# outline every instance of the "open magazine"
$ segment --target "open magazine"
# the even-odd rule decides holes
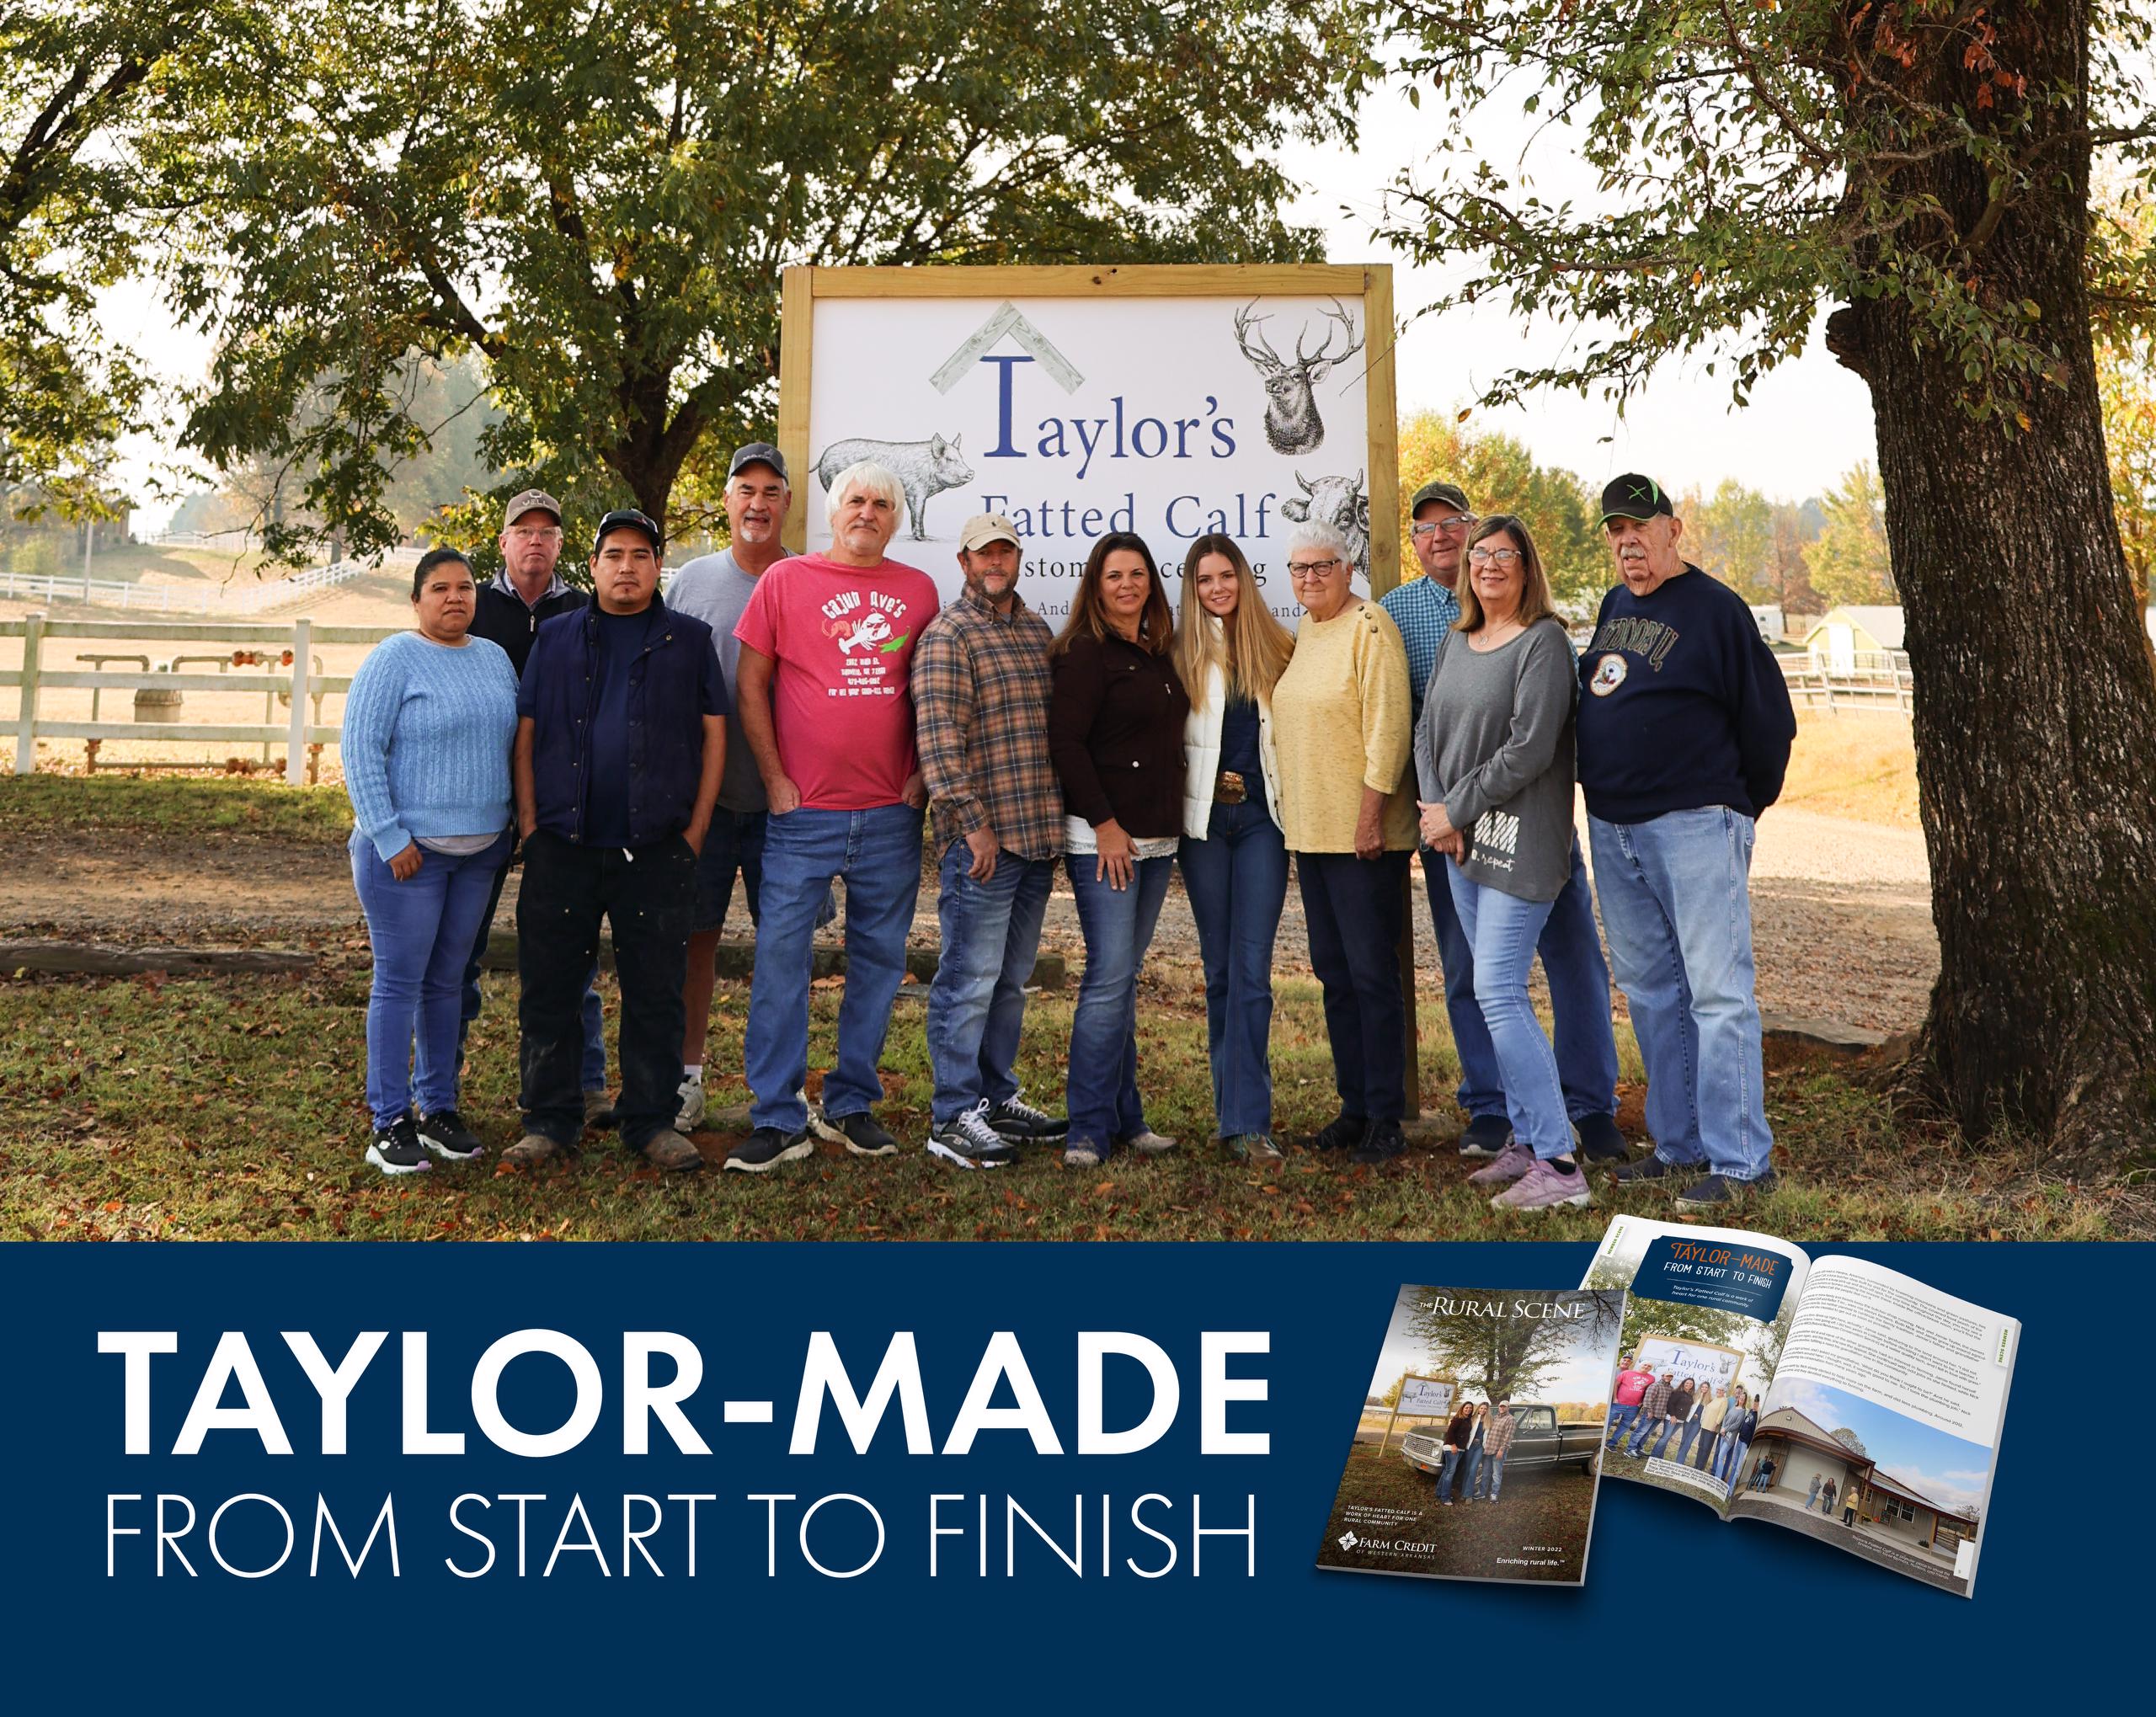
[[[1444,1578],[1577,1585],[1583,1581],[1610,1386],[1624,1314],[1622,1292],[1464,1288],[1407,1285],[1397,1293],[1316,1557],[1319,1568]]]
[[[1667,1224],[1626,1215],[1613,1221],[1582,1286],[1629,1292],[1620,1359],[1604,1441],[1608,1474],[1697,1497],[1727,1519],[1757,1518],[1800,1531],[1897,1572],[1964,1596],[1972,1594],[2020,1326],[2017,1320],[1940,1293],[1909,1277],[1859,1259],[1834,1256],[1815,1261],[1793,1244],[1752,1232]]]

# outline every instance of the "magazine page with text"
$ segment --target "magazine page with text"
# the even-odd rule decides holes
[[[1625,1215],[1612,1221],[1582,1286],[1630,1291],[1605,1438],[1606,1475],[1646,1484],[1701,1501],[1723,1513],[1787,1341],[1811,1266],[1807,1253],[1785,1240],[1748,1231],[1674,1224]]]
[[[1763,1519],[1807,1533],[1888,1568],[1963,1596],[1971,1595],[2020,1329],[2018,1320],[1940,1293],[1905,1276],[1862,1260],[1833,1256],[1814,1265],[1780,1357],[1728,1515]]]

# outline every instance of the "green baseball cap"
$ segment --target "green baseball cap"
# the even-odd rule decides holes
[[[1472,509],[1463,490],[1455,484],[1440,481],[1433,481],[1425,483],[1415,492],[1410,504],[1410,518],[1413,518],[1424,504],[1438,502],[1464,513],[1471,513]]]

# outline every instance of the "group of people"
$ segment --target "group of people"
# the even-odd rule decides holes
[[[1064,626],[1054,632],[1023,600],[1023,544],[1009,519],[978,515],[959,534],[960,595],[942,607],[927,573],[886,557],[905,505],[898,477],[862,463],[829,483],[830,548],[787,556],[780,541],[792,496],[782,454],[752,443],[729,464],[727,551],[690,562],[660,595],[661,530],[634,509],[608,514],[594,534],[590,600],[561,579],[562,508],[536,490],[510,503],[500,573],[483,587],[454,550],[423,557],[412,587],[416,629],[382,644],[355,676],[344,733],[355,879],[376,952],[369,1026],[370,1162],[398,1174],[480,1149],[456,1108],[463,1037],[478,1005],[478,966],[513,848],[524,855],[517,909],[522,1136],[504,1160],[532,1165],[568,1148],[609,1109],[626,1144],[662,1169],[696,1169],[715,942],[739,878],[756,933],[744,1058],[752,1128],[723,1166],[757,1173],[810,1154],[813,1130],[864,1156],[901,1149],[878,1117],[881,1060],[921,877],[925,818],[934,835],[941,946],[926,1020],[934,1085],[928,1151],[976,1169],[1052,1142],[1074,1167],[1175,1148],[1148,1124],[1137,1059],[1137,986],[1172,872],[1179,865],[1200,943],[1217,1131],[1233,1155],[1277,1161],[1268,1053],[1273,946],[1293,858],[1331,1046],[1340,1113],[1307,1143],[1374,1164],[1403,1149],[1407,1003],[1398,961],[1410,856],[1420,847],[1468,1121],[1459,1147],[1500,1208],[1589,1203],[1584,1163],[1683,1186],[1679,1208],[1713,1207],[1771,1182],[1747,885],[1754,819],[1779,793],[1795,723],[1783,680],[1741,599],[1681,557],[1682,522],[1657,483],[1627,476],[1604,491],[1602,520],[1619,578],[1577,660],[1528,524],[1512,515],[1478,519],[1456,484],[1430,482],[1412,498],[1412,547],[1425,575],[1372,602],[1354,593],[1351,546],[1333,525],[1313,520],[1288,538],[1285,568],[1303,614],[1292,633],[1272,615],[1240,544],[1206,535],[1185,550],[1179,611],[1144,539],[1119,531],[1093,543]],[[1025,1101],[1015,1073],[1027,984],[1058,865],[1066,872],[1086,946],[1060,1118]],[[1646,1068],[1652,1155],[1632,1162],[1618,1128],[1609,983],[1573,812],[1582,787],[1604,925]],[[805,1098],[812,936],[843,879],[846,968],[835,1060],[815,1108]],[[620,1096],[610,1106],[595,987],[602,920],[610,926],[621,993]],[[1528,1002],[1536,954],[1550,982],[1555,1042]]]
[[[1447,1424],[1442,1441],[1443,1454],[1436,1487],[1438,1498],[1447,1506],[1460,1501],[1498,1501],[1504,1462],[1518,1426],[1508,1400],[1501,1398],[1495,1402],[1459,1403]]]
[[[1836,1516],[1838,1496],[1842,1524],[1854,1528],[1860,1515],[1860,1497],[1858,1485],[1853,1480],[1838,1488],[1836,1480],[1815,1473],[1810,1481],[1804,1510],[1808,1512],[1816,1506],[1822,1516],[1831,1520]],[[1755,1488],[1764,1489],[1769,1486],[1755,1484]]]
[[[1613,1451],[1623,1441],[1626,1455],[1635,1458],[1659,1459],[1668,1449],[1670,1458],[1732,1485],[1758,1426],[1758,1403],[1742,1385],[1723,1386],[1683,1377],[1673,1368],[1657,1375],[1630,1356],[1623,1362],[1615,1380],[1605,1451]]]

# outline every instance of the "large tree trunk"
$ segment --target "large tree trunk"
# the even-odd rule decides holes
[[[2049,1143],[2055,1159],[2094,1168],[2156,1137],[2156,673],[2112,514],[2083,273],[2089,150],[2070,133],[2086,115],[2056,109],[2036,121],[2056,135],[2041,188],[2011,205],[1983,246],[1956,267],[1992,301],[2034,301],[2061,365],[2058,383],[2035,382],[2022,405],[2030,429],[1970,421],[1958,352],[1913,348],[1908,313],[1898,299],[1867,299],[1835,314],[1828,344],[1868,381],[1875,409],[1887,531],[1912,661],[1919,793],[1942,964],[1909,1081],[1978,1139],[2002,1127]],[[2039,78],[2086,88],[2086,12],[2070,3],[2042,9],[2003,8],[2001,61]],[[1951,157],[1924,171],[1960,234],[1980,232],[1988,189],[1973,163]]]

